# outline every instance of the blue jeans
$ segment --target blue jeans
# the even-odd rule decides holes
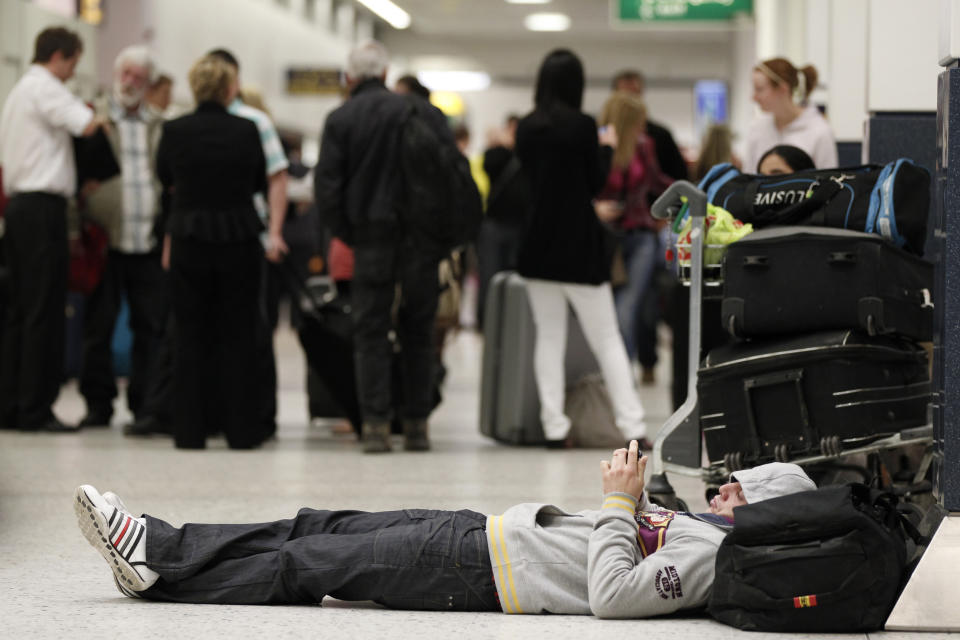
[[[148,515],[146,564],[160,575],[160,579],[141,595],[148,599],[192,603],[237,604],[315,604],[327,596],[350,601],[372,600],[391,608],[446,611],[500,611],[485,534],[486,516],[467,510],[453,512],[416,509],[376,513],[301,509],[294,519],[255,524],[187,524],[179,529]]]
[[[641,316],[647,296],[655,295],[652,285],[652,277],[657,263],[660,246],[657,232],[650,230],[633,230],[625,233],[621,243],[627,275],[627,282],[615,290],[615,303],[620,330],[623,337],[628,356],[632,361],[638,357],[638,331],[642,321]],[[653,362],[640,362],[648,367],[655,363],[655,358]]]

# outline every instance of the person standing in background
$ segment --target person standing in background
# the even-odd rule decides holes
[[[267,222],[268,232],[265,242],[266,258],[270,263],[280,263],[289,250],[281,234],[288,207],[287,188],[289,164],[273,122],[267,113],[243,102],[241,96],[239,76],[240,71],[238,59],[227,49],[217,48],[207,54],[216,57],[233,67],[235,72],[233,93],[234,97],[227,108],[229,113],[249,120],[256,123],[266,163],[266,175],[267,179],[266,202],[262,193],[254,194],[254,203],[261,218]],[[276,365],[273,341],[273,333],[278,321],[276,288],[279,280],[267,262],[261,262],[260,309],[262,320],[257,340],[258,348],[258,366],[261,420],[263,426],[269,437],[276,433],[277,389]]]
[[[256,341],[261,319],[259,312],[260,267],[264,254],[258,238],[264,228],[253,203],[253,194],[266,187],[265,161],[257,128],[250,120],[229,114],[226,107],[236,97],[235,69],[218,57],[206,56],[193,65],[188,76],[197,105],[195,112],[165,123],[157,155],[157,170],[162,186],[173,193],[163,252],[163,263],[169,270],[177,340],[174,362],[174,435],[177,448],[203,449],[207,435],[222,428],[232,449],[257,448],[269,435],[260,421]]]
[[[610,171],[603,189],[595,198],[594,207],[599,219],[617,230],[626,272],[626,282],[616,288],[615,293],[618,321],[628,356],[639,360],[644,376],[652,376],[657,357],[655,348],[638,352],[637,336],[644,306],[650,304],[657,305],[653,278],[660,252],[659,231],[661,223],[653,219],[650,210],[650,198],[660,194],[674,181],[660,171],[654,152],[653,142],[645,133],[646,107],[637,95],[619,92],[613,95],[604,106],[600,125],[615,127],[618,139]]]
[[[682,286],[666,267],[664,256],[665,243],[661,237],[655,253],[657,258],[651,280],[658,295],[648,295],[639,311],[640,317],[636,325],[635,341],[640,362],[656,363],[658,359],[657,348],[657,330],[660,318],[660,299],[663,295],[668,301],[676,297]],[[646,122],[646,135],[652,141],[656,159],[662,173],[674,180],[684,180],[688,178],[687,164],[669,129],[663,125],[650,119],[648,110]],[[611,86],[615,92],[625,92],[638,96],[642,101],[645,93],[645,77],[637,70],[623,70],[616,74]],[[641,382],[646,385],[654,384],[655,380],[653,365],[641,369]],[[648,204],[653,205],[655,197],[651,192]]]
[[[52,413],[52,406],[58,395],[64,363],[68,253],[66,215],[67,199],[76,195],[76,167],[71,136],[90,136],[105,122],[63,85],[73,76],[84,47],[78,34],[63,28],[47,28],[37,36],[32,64],[11,91],[0,115],[0,164],[3,168],[4,191],[10,198],[5,210],[5,250],[10,279],[0,370],[0,425],[26,431],[75,432]]]
[[[713,166],[723,163],[731,163],[740,170],[743,162],[733,153],[732,141],[733,137],[729,126],[722,124],[712,124],[704,134],[700,151],[692,179],[699,182]]]
[[[432,409],[435,352],[434,331],[438,299],[438,266],[445,253],[424,245],[403,223],[404,207],[399,134],[414,101],[441,144],[454,145],[453,136],[443,114],[416,95],[399,95],[388,90],[385,84],[389,55],[381,43],[369,40],[354,47],[348,58],[346,75],[351,97],[327,117],[323,130],[319,161],[315,169],[316,201],[322,224],[353,249],[355,262],[351,296],[355,336],[356,381],[362,416],[361,442],[365,453],[391,452],[391,421],[394,416],[391,330],[400,343],[403,408],[401,416],[406,450],[421,451],[429,450],[428,419]],[[395,324],[391,310],[397,309]]]
[[[687,165],[669,129],[648,117],[646,121],[646,134],[653,141],[658,164],[662,172],[674,180],[680,180],[687,179],[688,175]],[[634,94],[643,100],[645,91],[645,78],[638,70],[623,70],[615,75],[612,85],[613,92],[624,92]]]
[[[483,170],[490,182],[485,204],[485,214],[481,224],[476,245],[478,262],[477,328],[482,331],[486,304],[486,297],[490,282],[497,272],[517,269],[517,262],[524,229],[530,218],[531,200],[529,188],[522,174],[520,163],[514,151],[516,131],[519,118],[512,114],[507,117],[504,128],[495,132],[490,141],[490,145],[483,155]]]
[[[605,184],[618,134],[612,126],[598,134],[595,120],[581,111],[585,75],[581,61],[571,50],[559,49],[548,54],[538,72],[533,111],[519,122],[516,139],[517,155],[532,192],[532,218],[521,245],[517,271],[525,278],[535,326],[534,371],[540,401],[542,429],[550,447],[564,447],[572,423],[564,413],[565,385],[563,365],[567,335],[567,303],[572,306],[593,354],[599,363],[613,406],[617,426],[626,439],[645,440],[644,412],[634,385],[630,365],[618,326],[610,282],[611,261],[607,248],[606,233],[593,209],[592,200]]]
[[[155,409],[145,406],[149,398],[157,396],[152,388],[159,383],[158,354],[168,311],[166,284],[160,260],[161,238],[158,234],[161,188],[156,177],[155,162],[162,123],[148,108],[143,100],[155,68],[150,53],[144,46],[131,46],[122,50],[115,60],[112,94],[96,103],[96,112],[111,124],[105,131],[109,147],[122,171],[101,183],[85,187],[87,214],[108,232],[109,251],[103,276],[89,300],[84,321],[83,358],[78,385],[87,405],[87,413],[79,426],[109,426],[117,390],[112,361],[112,336],[124,296],[130,307],[130,324],[133,334],[132,366],[127,393],[127,403],[138,422],[146,419],[159,420]]]
[[[757,171],[760,158],[764,152],[777,145],[793,145],[805,151],[813,160],[817,168],[830,168],[838,166],[838,154],[836,142],[829,125],[817,108],[808,104],[809,97],[816,86],[818,78],[817,70],[811,64],[799,70],[786,58],[774,58],[756,64],[753,71],[754,100],[763,112],[760,118],[753,122],[747,133],[744,169],[749,172]]]
[[[164,117],[172,102],[172,90],[173,80],[168,74],[160,73],[153,79],[144,96],[144,101],[148,107],[156,117],[160,118]]]

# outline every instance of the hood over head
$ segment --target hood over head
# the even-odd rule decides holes
[[[730,475],[731,482],[740,482],[744,498],[750,504],[799,492],[818,489],[816,485],[798,465],[790,463],[774,462],[748,469],[737,471]]]

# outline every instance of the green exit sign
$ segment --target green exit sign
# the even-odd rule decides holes
[[[687,21],[715,21],[730,20],[737,14],[743,13],[750,14],[753,8],[753,0],[610,0],[614,5],[616,18],[624,22]]]

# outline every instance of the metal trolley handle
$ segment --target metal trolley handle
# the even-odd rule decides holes
[[[699,424],[696,382],[700,358],[702,321],[702,293],[705,223],[707,207],[707,195],[689,181],[675,181],[656,201],[651,208],[652,215],[659,219],[676,218],[682,207],[681,196],[685,196],[689,205],[689,213],[692,219],[690,239],[691,265],[688,373],[688,389],[686,401],[666,422],[655,439],[653,453],[653,474],[662,475],[665,470],[663,455],[663,446],[669,435],[686,420],[696,420]]]
[[[653,217],[659,219],[673,219],[678,215],[682,205],[681,197],[684,196],[688,199],[690,216],[704,218],[706,214],[707,197],[705,193],[688,181],[681,180],[673,183],[652,205],[651,212]]]

